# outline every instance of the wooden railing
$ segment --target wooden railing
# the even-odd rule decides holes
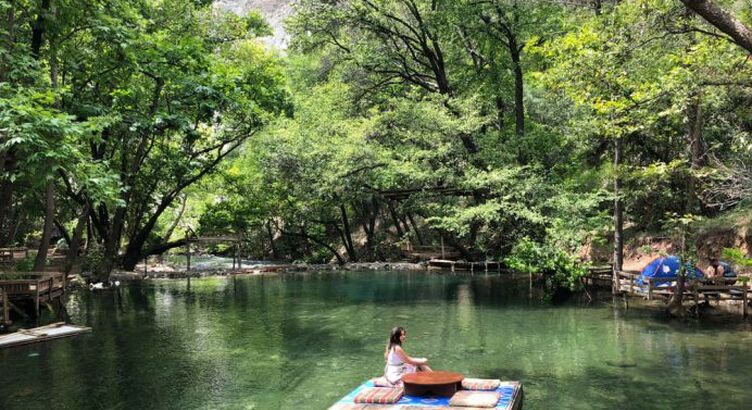
[[[720,299],[722,295],[727,300],[739,300],[743,301],[742,312],[745,317],[747,312],[750,288],[746,284],[736,285],[736,279],[724,278],[720,280],[713,278],[699,278],[697,279],[688,279],[683,288],[683,295],[699,302],[700,297],[716,296]],[[677,290],[676,282],[660,278],[641,277],[640,273],[636,271],[617,271],[615,276],[618,282],[616,289],[620,292],[644,297],[648,300],[652,300],[657,296],[671,297]],[[638,278],[642,278],[642,284],[637,283]]]
[[[23,258],[27,258],[29,255],[29,249],[24,247],[9,247],[5,248],[0,248],[0,261],[13,261],[18,258],[15,257],[16,253],[23,253]]]
[[[11,304],[11,300],[30,300],[34,302],[36,314],[38,318],[40,303],[49,301],[63,294],[65,290],[65,274],[57,272],[17,272],[13,273],[0,273],[0,290],[2,290],[4,304],[6,300]]]
[[[17,273],[0,273],[0,286],[8,296],[25,295],[36,295],[46,293],[51,291],[65,288],[65,275],[57,272],[19,272]]]

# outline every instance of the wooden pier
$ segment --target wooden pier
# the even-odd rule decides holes
[[[474,262],[458,261],[438,259],[432,259],[428,261],[428,269],[447,269],[453,272],[457,271],[482,272],[486,273],[491,272],[501,273],[501,263],[494,261],[484,261]]]
[[[31,301],[35,308],[35,313],[38,318],[40,305],[39,304],[49,302],[63,295],[65,291],[66,279],[64,274],[59,272],[16,272],[14,273],[0,273],[0,297],[2,300],[2,319],[4,323],[8,323],[10,309],[22,314],[22,310],[17,305],[18,302]]]
[[[587,268],[588,273],[580,279],[582,283],[586,288],[593,287],[602,287],[606,288],[612,286],[613,276],[613,264],[601,265],[591,266]]]
[[[747,284],[735,284],[738,280],[734,278],[702,278],[692,280],[685,284],[682,291],[684,299],[693,301],[696,305],[703,301],[707,302],[714,301],[741,301],[743,318],[747,316],[749,303],[752,291]],[[649,301],[656,300],[667,300],[677,292],[676,282],[670,282],[667,286],[665,278],[658,278],[642,277],[639,271],[618,271],[614,273],[618,282],[614,286],[616,293],[624,295],[641,297]],[[637,282],[638,278],[642,279],[643,284]]]

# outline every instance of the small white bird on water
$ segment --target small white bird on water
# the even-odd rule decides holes
[[[103,290],[110,287],[119,287],[120,285],[120,281],[115,280],[117,281],[111,282],[109,282],[109,286],[105,286],[104,282],[92,283],[89,284],[89,289],[92,290]]]

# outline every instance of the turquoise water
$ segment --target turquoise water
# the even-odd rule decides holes
[[[752,336],[749,325],[736,318],[724,323],[671,322],[652,311],[614,307],[607,304],[557,306],[529,299],[525,280],[517,281],[508,278],[428,273],[364,272],[328,273],[279,276],[193,279],[189,290],[185,281],[152,281],[121,287],[117,291],[79,292],[70,295],[66,307],[73,323],[93,326],[93,333],[43,344],[0,350],[0,409],[325,409],[364,380],[382,373],[384,344],[390,327],[400,325],[407,327],[406,351],[415,356],[427,356],[433,368],[459,371],[475,377],[496,377],[524,382],[526,409],[751,408]]]

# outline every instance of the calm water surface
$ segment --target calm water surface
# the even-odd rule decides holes
[[[384,344],[390,327],[401,324],[409,330],[405,350],[416,356],[428,356],[433,368],[459,371],[471,376],[521,380],[525,388],[525,409],[539,409],[752,408],[752,328],[736,318],[726,323],[668,322],[650,311],[615,308],[605,303],[587,307],[574,304],[559,306],[527,299],[526,282],[507,278],[426,273],[353,272],[251,277],[194,279],[189,290],[184,281],[153,281],[96,293],[81,292],[70,295],[67,305],[72,322],[93,327],[93,333],[43,344],[0,350],[0,409],[325,409],[364,380],[382,373]]]

